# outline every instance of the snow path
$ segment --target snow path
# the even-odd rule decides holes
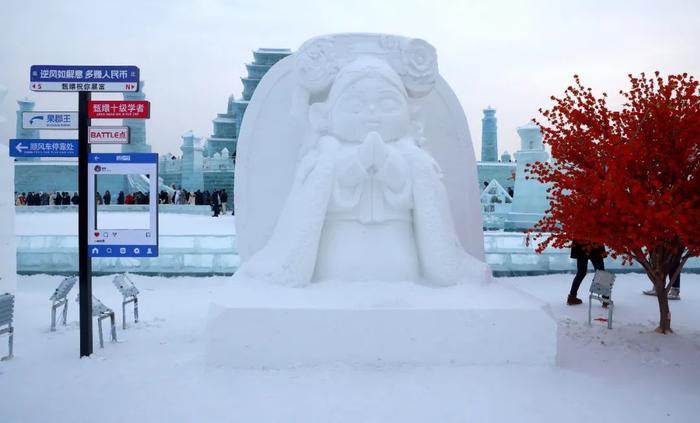
[[[70,293],[69,325],[48,333],[50,306],[48,298],[61,278],[41,275],[18,278],[15,359],[0,363],[0,420],[4,423],[45,421],[64,422],[100,421],[105,422],[141,421],[160,422],[419,422],[588,422],[601,420],[619,422],[697,422],[700,405],[700,275],[683,275],[681,301],[672,302],[674,336],[653,334],[657,316],[656,299],[640,294],[649,284],[642,275],[619,275],[613,296],[617,304],[614,329],[610,331],[599,324],[589,328],[585,322],[587,306],[567,307],[563,303],[572,275],[557,275],[501,279],[547,302],[559,323],[558,365],[552,368],[531,367],[359,368],[336,366],[288,370],[234,370],[204,366],[204,329],[209,303],[226,290],[229,278],[166,278],[131,277],[140,289],[141,322],[124,331],[118,326],[119,343],[100,348],[91,358],[79,360],[76,291]],[[94,278],[94,294],[106,304],[118,309],[120,297],[107,277]],[[590,282],[590,275],[583,283],[582,294]],[[5,353],[4,337],[0,350]],[[600,305],[593,307],[601,315]]]

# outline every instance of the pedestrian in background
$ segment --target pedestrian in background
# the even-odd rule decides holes
[[[577,305],[582,303],[582,300],[577,297],[578,290],[587,273],[588,265],[588,261],[590,260],[595,270],[604,270],[604,258],[606,254],[604,246],[599,246],[595,245],[591,246],[590,252],[586,252],[586,244],[574,240],[572,244],[570,257],[577,260],[577,272],[572,282],[570,292],[567,298],[567,305]]]

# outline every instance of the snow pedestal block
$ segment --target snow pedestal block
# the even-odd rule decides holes
[[[227,300],[211,304],[207,332],[207,361],[210,366],[242,368],[290,368],[342,363],[361,366],[402,365],[417,366],[518,364],[525,365],[553,365],[556,357],[556,323],[543,304],[520,292],[495,283],[484,286],[460,286],[445,288],[431,288],[408,283],[366,283],[356,284],[325,282],[305,288],[289,288],[251,283],[239,283],[231,287]]]

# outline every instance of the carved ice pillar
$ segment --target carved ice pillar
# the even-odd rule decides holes
[[[14,167],[12,159],[9,156],[9,149],[7,145],[7,138],[0,140],[0,222],[0,259],[2,263],[0,266],[0,294],[7,292],[14,292],[16,288],[16,253],[15,230],[14,195]],[[0,107],[8,90],[0,84]],[[0,128],[5,125],[5,118],[0,115]]]
[[[521,139],[521,149],[514,154],[517,162],[513,206],[506,223],[506,229],[519,230],[530,228],[543,216],[548,206],[546,190],[547,186],[534,179],[532,175],[526,174],[526,164],[537,162],[544,162],[549,159],[549,155],[545,150],[542,141],[542,134],[539,127],[532,122],[516,129]]]
[[[180,148],[183,153],[182,158],[182,178],[181,187],[189,191],[204,190],[203,167],[203,148],[201,144],[201,138],[195,136],[192,131],[189,131],[182,136],[183,142]]]

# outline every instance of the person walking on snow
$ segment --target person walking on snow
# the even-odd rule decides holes
[[[577,297],[578,290],[587,273],[588,261],[590,260],[595,270],[605,270],[603,257],[606,255],[604,246],[595,246],[587,253],[584,245],[574,240],[572,244],[570,257],[576,259],[577,263],[577,272],[572,282],[570,292],[567,298],[567,305],[577,305],[582,303],[583,301]],[[604,307],[608,304],[604,303]]]

